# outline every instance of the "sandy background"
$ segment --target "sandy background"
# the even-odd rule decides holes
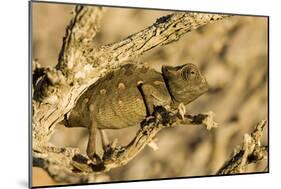
[[[210,86],[209,92],[187,106],[187,111],[193,114],[203,112],[213,111],[216,115],[216,120],[219,124],[219,128],[208,132],[203,126],[196,127],[192,126],[164,129],[158,136],[159,151],[154,151],[147,147],[134,159],[126,165],[115,169],[103,175],[98,175],[97,182],[106,181],[128,180],[206,175],[215,174],[232,152],[235,147],[242,142],[243,136],[246,132],[251,132],[255,124],[263,119],[267,119],[268,109],[268,41],[267,18],[262,17],[235,16],[184,35],[179,41],[153,50],[140,57],[140,61],[146,61],[153,69],[160,70],[162,64],[177,65],[189,62],[198,65],[207,79]],[[59,52],[66,27],[72,15],[73,6],[69,5],[45,4],[33,3],[33,41],[32,45],[33,57],[37,59],[42,66],[52,66],[56,65]],[[167,11],[159,11],[135,9],[107,8],[103,18],[101,32],[95,37],[95,45],[98,46],[118,41],[149,26],[159,17],[171,13]],[[71,129],[58,125],[58,130],[53,136],[51,142],[59,146],[73,146],[78,147],[85,151],[88,136],[86,130],[82,128],[75,128]],[[133,137],[137,127],[108,132],[111,139],[117,137],[121,143],[125,144]],[[41,168],[34,168],[33,184],[37,185],[48,184],[57,184]],[[259,172],[265,170],[267,161],[248,167],[247,172]],[[267,144],[267,128],[263,137],[263,144]]]

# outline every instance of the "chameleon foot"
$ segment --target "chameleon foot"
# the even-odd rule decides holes
[[[90,156],[89,154],[89,158],[96,164],[99,164],[103,161],[102,160],[98,154],[94,153],[93,152]]]

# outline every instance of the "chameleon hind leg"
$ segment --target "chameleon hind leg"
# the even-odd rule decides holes
[[[97,138],[97,134],[98,130],[97,123],[94,121],[92,121],[91,126],[89,128],[89,137],[87,149],[87,154],[89,158],[93,161],[97,163],[101,162],[101,159],[97,153],[97,149],[96,147],[97,141],[96,143]]]
[[[99,128],[101,139],[102,145],[104,152],[106,149],[110,144],[109,140],[105,131],[100,129]]]

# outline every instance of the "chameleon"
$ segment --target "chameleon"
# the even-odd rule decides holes
[[[148,116],[152,114],[156,106],[176,108],[181,104],[187,105],[188,104],[203,94],[208,90],[207,80],[201,73],[197,66],[190,63],[174,67],[163,65],[161,69],[162,73],[146,66],[140,67],[133,64],[127,64],[121,67],[117,70],[109,73],[89,87],[78,99],[74,107],[65,118],[65,126],[70,127],[84,127],[88,128],[89,134],[87,149],[87,154],[90,159],[96,159],[98,156],[96,152],[96,136],[98,131],[100,131],[103,148],[107,145],[108,141],[103,130],[106,129],[119,129],[138,125],[142,121]]]

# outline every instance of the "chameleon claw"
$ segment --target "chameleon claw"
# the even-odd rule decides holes
[[[178,107],[179,114],[180,114],[182,119],[186,118],[185,117],[186,111],[185,105],[182,103],[180,103]]]
[[[112,143],[108,144],[104,149],[104,152],[107,153],[111,153],[113,151],[115,151],[113,150],[117,148],[118,140],[119,139],[115,138]]]
[[[118,139],[116,137],[110,145],[111,148],[114,149],[116,148],[118,143]]]

